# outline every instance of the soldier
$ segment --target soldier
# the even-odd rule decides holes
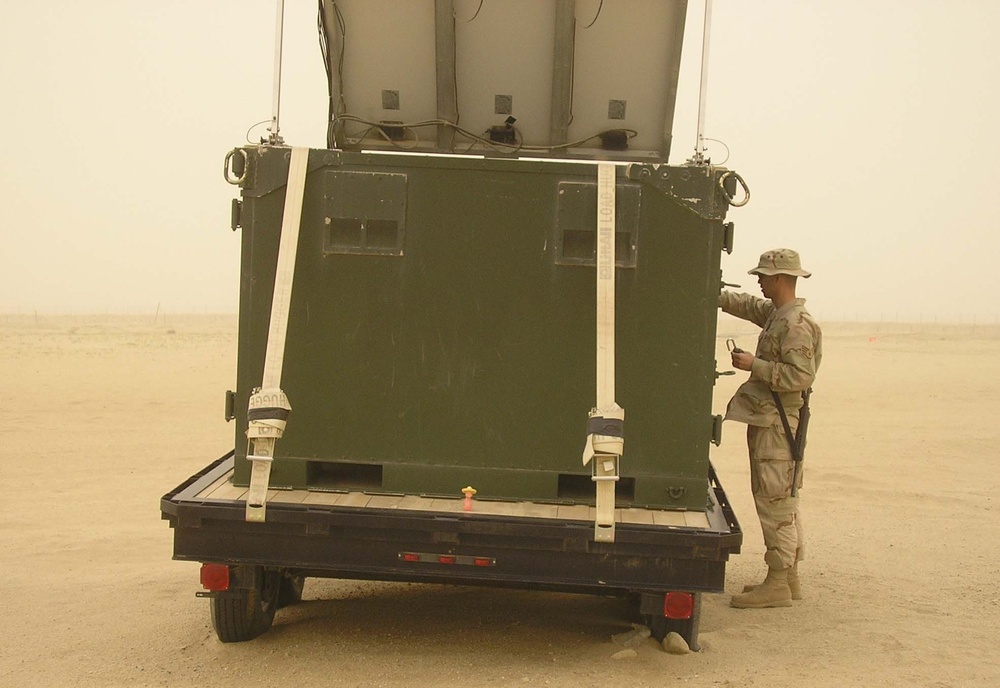
[[[736,349],[732,354],[732,366],[750,372],[749,378],[741,385],[728,405],[726,419],[746,423],[750,465],[751,487],[766,546],[765,561],[769,570],[762,584],[744,587],[743,594],[734,595],[730,605],[741,608],[783,607],[802,597],[797,564],[803,557],[803,533],[799,514],[797,490],[802,480],[801,471],[796,472],[789,435],[796,432],[804,400],[803,392],[811,387],[820,364],[822,352],[820,328],[805,309],[805,299],[796,298],[797,277],[808,278],[811,273],[802,269],[798,253],[788,249],[774,249],[761,255],[758,266],[748,272],[757,277],[764,298],[724,291],[720,294],[719,305],[723,311],[756,324],[762,328],[755,354]],[[779,406],[783,407],[788,424],[782,421]]]

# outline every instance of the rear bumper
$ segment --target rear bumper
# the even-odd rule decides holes
[[[174,530],[174,559],[281,567],[307,576],[518,587],[574,592],[613,594],[625,591],[662,592],[670,591],[719,592],[723,590],[727,557],[739,552],[743,534],[713,470],[710,474],[708,528],[618,523],[614,543],[594,543],[592,522],[549,518],[517,517],[478,513],[452,513],[321,505],[269,503],[266,523],[246,523],[242,499],[205,499],[202,492],[233,469],[232,452],[213,463],[161,499],[161,513]],[[457,562],[490,559],[489,566],[442,563],[423,555],[418,562],[404,560],[406,552],[457,557]]]

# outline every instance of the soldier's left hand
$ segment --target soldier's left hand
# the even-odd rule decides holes
[[[748,352],[732,352],[732,364],[734,368],[746,371],[750,371],[754,359],[754,355]]]

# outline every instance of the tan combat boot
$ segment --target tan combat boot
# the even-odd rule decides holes
[[[797,561],[788,572],[787,579],[791,594],[791,599],[797,601],[803,599],[800,579],[798,574]],[[746,585],[743,589],[743,593],[748,593],[755,589],[759,584],[757,585]]]
[[[788,580],[790,569],[769,569],[766,578],[761,584],[754,586],[751,591],[732,596],[731,606],[739,608],[756,608],[787,607],[792,605],[792,598]]]

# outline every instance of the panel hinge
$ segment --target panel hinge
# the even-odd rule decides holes
[[[236,398],[236,392],[227,389],[225,397],[225,418],[226,422],[230,422],[235,418]]]
[[[722,441],[722,433],[723,421],[724,419],[722,415],[715,415],[713,417],[711,442],[717,446],[720,446]]]
[[[723,249],[728,254],[732,253],[734,246],[734,222],[727,222],[723,224]]]
[[[234,232],[238,228],[242,227],[241,221],[242,207],[242,201],[235,198],[232,200],[231,213],[231,228]]]

